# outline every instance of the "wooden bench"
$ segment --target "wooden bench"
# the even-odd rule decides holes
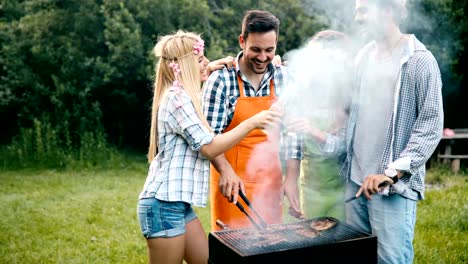
[[[451,155],[439,154],[438,157],[439,159],[443,159],[446,164],[450,159],[451,161],[450,165],[452,172],[458,172],[460,168],[460,160],[463,159],[468,159],[468,155]]]
[[[468,155],[456,155],[452,154],[452,147],[454,146],[456,138],[457,139],[468,139],[468,128],[464,128],[460,129],[454,129],[452,130],[456,133],[453,135],[444,135],[441,140],[447,140],[449,141],[445,146],[443,153],[439,153],[437,156],[440,161],[442,159],[444,164],[448,164],[450,161],[450,165],[452,172],[458,172],[460,168],[460,160],[463,159],[468,159]]]

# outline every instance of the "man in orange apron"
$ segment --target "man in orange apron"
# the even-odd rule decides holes
[[[300,138],[296,136],[291,136],[285,139],[286,145],[285,151],[286,159],[286,176],[283,182],[280,158],[279,136],[270,136],[259,130],[254,130],[237,145],[225,153],[212,160],[210,185],[211,227],[213,231],[219,229],[215,223],[218,218],[231,228],[251,227],[249,220],[235,205],[239,190],[243,191],[261,216],[269,224],[282,222],[282,199],[284,193],[289,200],[291,207],[299,212],[299,196],[297,179],[299,174],[299,164],[303,156]],[[276,100],[282,89],[286,89],[286,69],[282,66],[274,67],[271,62],[275,55],[279,29],[279,20],[269,12],[255,10],[247,11],[242,23],[242,33],[239,37],[239,43],[242,50],[238,55],[233,67],[220,70],[213,73],[205,83],[204,92],[204,112],[215,133],[224,133],[234,128],[242,122],[260,111],[269,109]]]

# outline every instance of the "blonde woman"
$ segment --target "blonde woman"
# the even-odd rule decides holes
[[[137,211],[141,230],[147,242],[149,263],[180,263],[184,260],[188,263],[208,263],[208,242],[201,224],[191,206],[206,206],[209,182],[209,161],[236,144],[252,130],[264,128],[279,120],[280,113],[273,111],[263,111],[247,120],[230,132],[214,136],[201,110],[201,83],[206,77],[207,60],[204,55],[204,44],[199,35],[190,32],[178,31],[177,33],[160,38],[153,51],[158,59],[154,89],[148,159],[150,166],[147,178],[139,198]]]

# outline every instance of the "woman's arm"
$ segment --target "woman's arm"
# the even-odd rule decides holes
[[[265,110],[246,120],[239,125],[233,129],[226,133],[215,136],[213,140],[208,144],[203,145],[200,150],[202,154],[206,157],[211,160],[223,153],[231,148],[244,138],[250,131],[257,128],[262,129],[276,125],[280,121],[281,113],[273,110]]]
[[[222,69],[224,67],[225,67],[229,68],[233,66],[233,61],[234,63],[235,58],[231,56],[227,56],[227,57],[213,61],[209,62],[206,68],[205,72],[207,76],[211,75],[214,71]]]

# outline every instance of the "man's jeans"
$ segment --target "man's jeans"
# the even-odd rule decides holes
[[[367,200],[364,195],[346,204],[346,222],[362,231],[376,235],[378,240],[378,264],[405,264],[413,262],[414,253],[412,243],[414,236],[414,229],[416,217],[416,201],[401,196],[397,194],[389,196],[385,196],[378,194],[374,194],[371,200]],[[346,184],[346,197],[353,197],[359,189],[361,187],[350,180]],[[365,249],[362,249],[362,254],[365,254]]]

